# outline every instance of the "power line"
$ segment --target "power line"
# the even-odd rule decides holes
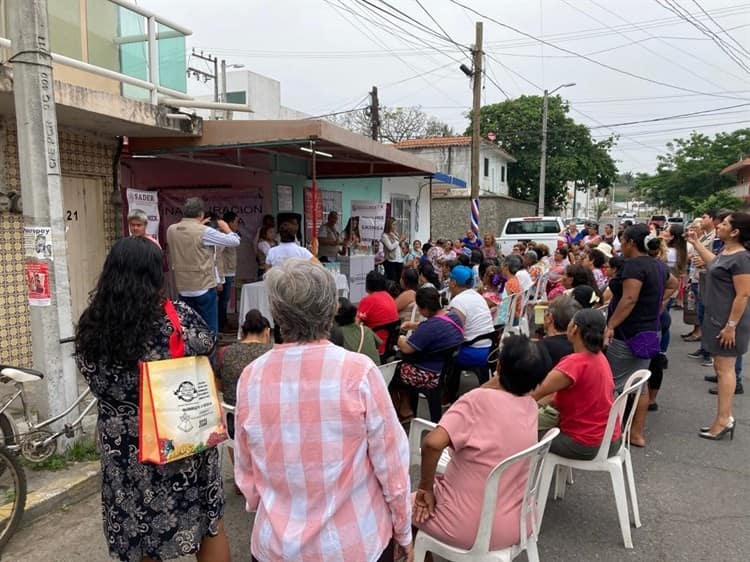
[[[680,52],[681,55],[686,55],[706,65],[726,73],[735,78],[746,81],[748,77],[740,77],[694,54],[674,46],[666,40],[668,37],[653,36],[646,30],[636,24],[635,26],[637,30]],[[606,12],[613,15],[622,21],[632,24],[629,20],[599,3],[594,0],[588,0],[590,2]],[[707,40],[709,39],[704,37],[696,39]],[[707,17],[711,18],[710,14],[706,13]],[[693,40],[697,38],[689,38]]]
[[[432,13],[427,10],[420,0],[415,0],[419,6],[426,14],[438,27],[449,40],[454,44],[458,45],[450,36],[450,35],[437,20],[432,14]]]
[[[680,69],[705,82],[717,88],[721,89],[723,86],[704,76],[700,75],[691,69],[683,65],[672,58],[669,58],[642,43],[646,40],[641,40],[634,43],[639,47],[652,55],[664,60]],[[615,30],[602,21],[591,14],[573,5],[567,0],[560,0],[570,8],[603,25],[611,29],[619,35],[629,40],[631,38],[623,32]],[[605,9],[602,6],[593,0],[588,0],[601,9]],[[614,13],[608,10],[609,13]]]
[[[740,59],[734,51],[734,47],[725,43],[719,36],[705,25],[699,21],[688,11],[677,2],[672,0],[655,0],[657,4],[677,15],[697,29],[712,40],[720,50],[722,50],[734,63],[747,72],[750,72],[750,68]]]
[[[713,22],[715,26],[719,28],[737,47],[746,54],[750,56],[750,52],[740,43],[724,28],[712,17],[710,13],[706,11],[700,3],[696,0],[691,0],[701,11],[704,14]]]
[[[480,17],[488,20],[504,28],[548,46],[567,53],[612,71],[643,81],[682,91],[693,93],[699,93],[709,95],[704,92],[668,83],[663,81],[650,78],[625,70],[618,68],[590,57],[534,36],[517,28],[486,15],[468,6],[457,0],[451,0],[449,1],[468,10]]]
[[[640,120],[602,125],[599,126],[611,128],[612,127],[627,126],[639,124],[664,121],[714,113],[731,109],[750,106],[750,103],[743,103],[730,106],[679,114]],[[747,113],[743,111],[744,112],[730,112],[733,113]],[[726,115],[731,113],[722,113]]]

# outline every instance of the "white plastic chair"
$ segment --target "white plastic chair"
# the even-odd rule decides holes
[[[509,562],[525,550],[529,562],[539,562],[537,544],[539,521],[537,510],[537,494],[544,465],[551,442],[559,433],[559,428],[552,428],[539,443],[506,459],[495,467],[487,478],[479,525],[473,546],[468,550],[457,548],[438,540],[421,530],[417,533],[414,548],[414,562],[423,562],[427,551],[456,562]],[[490,551],[490,543],[498,494],[498,487],[501,475],[510,466],[519,462],[528,462],[528,475],[520,515],[520,543],[501,550]]]
[[[539,522],[541,526],[552,477],[556,477],[554,498],[563,498],[566,481],[572,469],[607,472],[611,477],[619,521],[625,546],[628,550],[633,548],[631,535],[627,496],[625,485],[625,475],[627,480],[632,508],[634,525],[638,529],[641,525],[632,462],[629,447],[630,429],[638,400],[642,391],[651,375],[650,371],[643,369],[632,374],[627,381],[623,392],[612,405],[601,445],[595,458],[588,461],[565,458],[552,453],[548,455],[544,468],[539,499]],[[621,423],[628,399],[632,395],[633,405],[625,423],[622,435],[622,445],[616,454],[608,456],[610,444],[616,423]]]
[[[386,386],[388,386],[393,378],[397,367],[401,361],[399,359],[394,361],[380,365],[379,369],[385,381]]]
[[[539,301],[547,299],[547,293],[546,288],[548,281],[549,276],[549,272],[545,271],[544,273],[540,275],[538,279],[534,289],[534,293],[533,302],[535,303]]]
[[[436,428],[437,424],[421,418],[415,418],[410,421],[409,439],[410,465],[421,465],[421,443],[424,437],[424,434]],[[451,459],[449,449],[445,448],[442,453],[438,463],[437,472],[442,475]]]

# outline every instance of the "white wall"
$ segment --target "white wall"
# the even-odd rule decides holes
[[[246,99],[253,112],[232,112],[231,116],[232,120],[279,120],[304,119],[310,115],[281,105],[281,86],[279,81],[250,71],[242,70],[227,71],[227,93],[242,91],[246,92]],[[196,110],[196,114],[204,118],[209,118],[211,110]],[[195,98],[207,101],[213,101],[213,96],[202,95]],[[224,112],[219,112],[220,117]]]
[[[412,200],[412,231],[409,235],[410,241],[417,239],[424,243],[430,238],[430,201],[429,180],[419,176],[414,177],[404,177],[382,178],[381,201],[390,204],[392,195],[405,196]]]
[[[469,146],[449,146],[412,149],[404,149],[407,151],[434,162],[437,166],[438,171],[466,181],[467,185],[471,183],[471,151]],[[479,173],[480,189],[494,194],[508,196],[509,192],[507,180],[508,167],[509,163],[498,151],[483,145],[480,151]],[[484,177],[484,158],[489,158],[489,175]],[[505,167],[505,177],[502,176],[502,167]],[[461,193],[464,191],[452,190],[452,193]]]

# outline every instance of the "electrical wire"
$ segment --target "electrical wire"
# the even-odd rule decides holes
[[[643,44],[644,40],[634,43],[640,48],[658,58],[666,61],[670,64],[715,87],[721,89],[723,86],[704,76],[700,75],[693,70],[683,65],[673,58],[667,57],[661,53]],[[590,13],[577,7],[567,0],[559,0],[571,9],[608,28],[622,37],[629,40],[631,39],[626,33],[614,30],[603,21],[599,19]],[[601,8],[595,1],[589,0],[596,5]]]
[[[750,55],[750,51],[746,48],[740,43],[723,27],[712,17],[710,13],[706,11],[700,3],[696,0],[691,1],[700,9],[702,13],[706,15],[714,24],[717,27],[736,45],[743,52],[748,55]]]
[[[605,127],[609,128],[613,127],[628,126],[639,124],[665,121],[715,113],[737,108],[750,106],[750,103],[744,103],[730,106],[679,114],[640,120],[602,125],[593,128]],[[740,111],[736,112],[720,113],[724,115],[739,113],[746,114],[746,111]]]
[[[723,41],[718,35],[692,16],[692,14],[675,1],[669,0],[655,0],[657,4],[677,15],[697,29],[712,40],[718,48],[724,52],[734,63],[745,71],[750,73],[750,67],[740,59],[734,51],[734,47]]]
[[[671,37],[660,37],[652,35],[647,31],[636,25],[637,30],[662,43],[674,49],[679,52],[681,56],[687,56],[704,64],[727,74],[739,80],[747,81],[747,77],[741,77],[729,71],[686,50],[675,46],[666,40]],[[610,14],[627,23],[632,24],[629,20],[598,2],[595,0],[588,1],[602,10]],[[688,39],[710,40],[704,36],[700,38],[683,38]],[[711,18],[710,14],[706,13],[707,17]]]
[[[684,87],[659,80],[640,75],[630,71],[618,68],[567,48],[555,44],[526,32],[482,13],[457,0],[449,0],[449,1],[470,11],[478,16],[490,21],[501,27],[508,29],[518,34],[529,38],[566,53],[570,54],[606,69],[646,82],[655,84],[685,92],[707,94],[698,90]],[[716,96],[719,97],[728,97],[726,96]]]

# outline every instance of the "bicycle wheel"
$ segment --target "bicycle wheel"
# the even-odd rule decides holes
[[[0,446],[0,493],[0,552],[10,539],[20,523],[24,511],[27,495],[26,476],[16,456],[4,447]]]
[[[12,423],[5,413],[1,413],[0,416],[0,446],[5,446],[12,445],[16,444],[15,436]]]

